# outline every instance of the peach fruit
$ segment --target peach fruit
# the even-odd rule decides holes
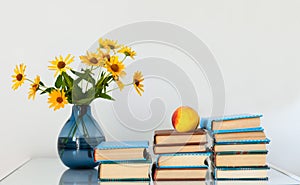
[[[186,106],[180,106],[182,107],[178,107],[174,112],[172,116],[172,124],[176,131],[181,132],[187,132],[192,131],[198,128],[200,118],[198,114],[195,110],[190,107]]]

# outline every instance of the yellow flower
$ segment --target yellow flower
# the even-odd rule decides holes
[[[118,42],[113,40],[107,39],[103,40],[101,37],[98,41],[100,46],[100,48],[112,49],[112,50],[117,49],[121,46],[117,43]]]
[[[118,52],[118,53],[122,53],[126,55],[126,56],[130,56],[133,60],[134,58],[134,57],[136,54],[136,52],[131,49],[131,48],[127,46],[123,46]]]
[[[65,97],[65,93],[62,89],[61,91],[59,90],[53,90],[49,95],[48,101],[49,105],[50,103],[49,108],[54,108],[54,111],[61,108],[64,108],[64,105],[67,104],[68,104],[67,98]]]
[[[31,99],[31,97],[34,101],[36,93],[39,88],[40,78],[41,77],[37,75],[34,81],[35,82],[31,84],[30,90],[28,94],[28,99]]]
[[[98,40],[100,48],[104,48],[107,47],[106,44],[106,40],[104,40],[101,38]]]
[[[122,83],[119,79],[115,81],[118,86],[121,92],[123,90],[125,85],[123,83],[123,81]]]
[[[105,52],[103,52],[99,47],[98,49],[98,54],[102,57],[103,61],[110,61],[110,55],[108,50]]]
[[[12,75],[13,80],[11,81],[14,83],[12,87],[13,90],[15,90],[19,88],[24,82],[26,78],[26,77],[25,73],[24,75],[26,67],[24,64],[20,64],[19,67],[17,64],[14,70],[14,73],[16,74]]]
[[[141,91],[144,92],[144,88],[143,90],[144,85],[140,83],[144,81],[144,79],[142,73],[140,71],[136,71],[133,77],[133,84],[135,89],[140,96],[142,95],[141,92]]]
[[[74,56],[71,57],[71,54],[68,54],[65,59],[60,55],[59,57],[55,57],[55,60],[50,61],[52,65],[53,66],[48,66],[48,69],[51,70],[56,70],[55,74],[54,75],[55,78],[60,71],[60,75],[62,72],[66,72],[66,70],[70,70],[72,68],[68,66],[68,65],[74,61]]]
[[[87,55],[85,56],[80,56],[80,60],[84,63],[91,66],[99,66],[103,67],[105,63],[103,59],[101,54],[100,53],[96,53],[90,52],[87,51]]]
[[[127,74],[124,72],[125,67],[123,63],[118,60],[118,56],[112,56],[111,58],[110,56],[110,60],[106,63],[106,66],[105,66],[108,71],[114,76],[114,79],[118,79],[119,76],[123,77],[124,76]]]

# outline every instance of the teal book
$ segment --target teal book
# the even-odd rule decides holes
[[[270,168],[266,165],[267,166],[255,167],[215,167],[213,172],[215,180],[268,180],[268,176],[267,174]]]
[[[213,153],[209,152],[204,152],[200,153],[184,153],[164,154],[159,154],[156,160],[156,164],[157,168],[207,168],[208,166],[208,159],[211,155]]]
[[[267,150],[267,143],[268,145],[270,141],[267,137],[267,139],[257,140],[241,140],[225,141],[215,142],[213,146],[213,151],[216,152],[228,152],[230,151],[235,152],[254,151],[262,151]]]
[[[251,140],[257,140],[255,141],[266,140],[267,138],[263,128],[261,127],[255,127],[257,128],[241,129],[235,130],[231,130],[211,131],[211,134],[210,134],[214,140],[215,143],[226,142],[237,142],[241,141],[242,142],[247,142],[245,141],[251,142]]]
[[[239,114],[237,115],[230,115],[218,117],[214,117],[202,118],[200,122],[200,127],[205,129],[214,131],[219,130],[231,130],[242,129],[247,130],[247,129],[260,127],[261,122],[260,119],[262,116],[262,114]]]
[[[101,161],[98,168],[98,179],[100,182],[115,181],[150,181],[150,170],[152,162],[151,157],[149,157],[145,160],[140,160],[118,161]]]
[[[215,145],[232,145],[247,144],[268,144],[270,143],[270,139],[266,138],[267,139],[255,140],[239,140],[225,141],[215,142]]]
[[[146,160],[149,155],[148,151],[149,143],[148,141],[107,141],[109,142],[104,142],[100,143],[97,147],[94,148],[94,161],[100,162],[103,161],[119,161],[138,160]]]
[[[149,142],[147,141],[107,141],[99,144],[96,148],[99,149],[104,149],[102,150],[111,149],[115,149],[132,148],[148,148],[149,146]]]

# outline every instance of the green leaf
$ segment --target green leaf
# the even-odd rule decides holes
[[[40,80],[39,85],[44,86],[45,86],[43,82],[41,81]]]
[[[75,103],[73,104],[82,105],[86,105],[91,103],[92,101],[93,99],[94,101],[94,97],[89,97],[91,98],[85,98],[74,101],[76,100],[72,101]]]
[[[62,75],[59,75],[56,80],[55,85],[56,88],[58,88],[62,87],[62,77],[63,79]]]
[[[73,81],[74,81],[72,77],[67,74],[68,73],[64,72],[62,74],[64,80],[63,83],[65,80],[65,83],[64,83],[66,87],[67,85],[68,89],[72,89],[73,85]]]
[[[110,95],[104,93],[100,93],[102,94],[99,94],[99,97],[104,99],[113,100],[114,102],[115,98],[114,100]]]
[[[81,99],[84,98],[84,93],[83,93],[81,88],[80,88],[78,84],[74,84],[73,86],[72,93],[72,97],[73,101],[76,101]]]
[[[71,70],[72,73],[79,77],[79,78],[84,80],[90,83],[94,86],[95,86],[95,82],[96,84],[95,80],[92,75],[92,71],[90,69],[86,69],[82,71],[84,72],[82,73],[78,72],[73,70]]]
[[[67,93],[66,91],[66,96],[69,103],[72,104],[73,101],[72,96],[72,91],[68,91]]]
[[[51,91],[55,89],[54,87],[50,87],[46,89],[39,94],[41,95],[47,93],[51,93]]]
[[[87,92],[83,93],[85,94],[85,97],[89,97],[94,98],[95,96],[95,88],[90,88]]]

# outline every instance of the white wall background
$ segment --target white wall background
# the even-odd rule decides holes
[[[300,161],[296,159],[300,156],[299,144],[300,120],[299,114],[300,106],[300,87],[299,83],[300,75],[300,57],[299,53],[300,33],[300,1],[282,1],[272,0],[268,1],[254,0],[245,1],[239,0],[215,1],[205,1],[195,0],[176,2],[172,0],[154,0],[150,1],[130,0],[114,1],[92,0],[87,1],[67,0],[37,1],[31,0],[23,1],[22,0],[0,1],[0,56],[1,66],[0,70],[1,98],[0,171],[0,178],[6,175],[21,163],[32,157],[45,156],[56,156],[56,138],[65,120],[69,117],[70,107],[56,112],[48,109],[47,97],[37,97],[35,101],[27,101],[27,86],[22,88],[15,92],[11,88],[11,77],[15,64],[22,62],[27,64],[27,73],[31,75],[40,74],[46,82],[51,83],[53,73],[47,70],[48,61],[58,54],[72,53],[79,56],[92,45],[97,38],[115,28],[134,22],[149,20],[156,20],[168,22],[181,26],[191,31],[206,43],[216,57],[224,77],[226,92],[226,113],[254,112],[264,114],[263,125],[272,141],[270,147],[269,162],[281,167],[300,176]],[[118,121],[114,116],[111,103],[99,101],[95,103],[95,107],[100,113],[101,121],[105,123],[114,123]],[[145,137],[141,134],[132,135],[128,132],[122,135],[113,135],[120,139],[140,139]],[[122,128],[106,124],[104,130],[111,133],[119,133]],[[209,115],[209,101],[199,108],[201,115]],[[141,48],[137,53],[142,56],[147,55],[149,51]],[[199,95],[199,101],[207,98],[203,95]],[[161,91],[161,97],[165,96],[166,91]],[[148,46],[154,50],[156,46]],[[170,115],[171,110],[167,114],[168,119]],[[204,88],[199,84],[199,89]]]

